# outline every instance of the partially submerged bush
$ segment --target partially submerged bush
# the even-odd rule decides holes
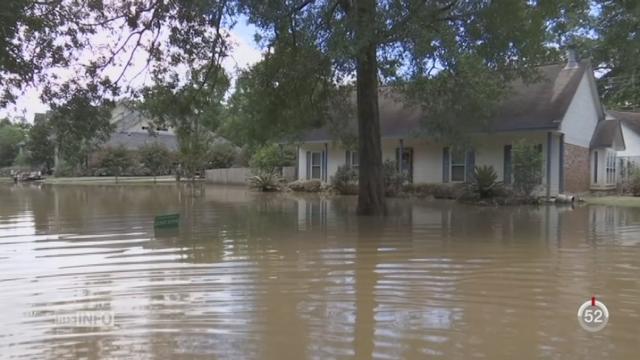
[[[541,184],[543,159],[542,152],[537,146],[520,141],[514,145],[512,149],[513,157],[513,165],[514,189],[522,195],[527,197],[531,197],[536,187]]]
[[[279,191],[282,180],[278,175],[274,174],[268,174],[264,173],[266,174],[252,176],[248,179],[250,186],[265,192],[270,191]]]
[[[318,180],[298,180],[288,184],[288,187],[292,190],[298,192],[318,192],[322,190],[322,183]]]
[[[385,195],[392,196],[398,194],[401,190],[403,186],[408,180],[407,174],[398,171],[397,162],[388,159],[383,162],[383,175],[384,179]]]
[[[352,168],[344,165],[338,167],[335,176],[331,177],[331,183],[335,190],[342,194],[349,195],[358,194],[358,171]]]
[[[471,184],[471,191],[477,194],[481,198],[483,199],[492,197],[496,195],[496,191],[499,185],[498,180],[497,182],[498,177],[493,167],[492,166],[482,165],[484,166],[475,167],[474,172],[474,178]]]

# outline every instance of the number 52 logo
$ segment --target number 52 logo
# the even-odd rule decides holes
[[[601,330],[607,325],[609,318],[609,313],[607,307],[601,302],[592,297],[591,301],[587,301],[580,306],[577,314],[579,323],[583,329],[592,332],[596,332]]]

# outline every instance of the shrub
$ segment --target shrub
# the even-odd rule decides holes
[[[537,186],[541,183],[543,159],[541,150],[533,145],[520,141],[514,145],[512,149],[513,157],[513,167],[514,189],[522,195],[528,197],[530,197]]]
[[[474,178],[471,186],[471,190],[479,195],[480,198],[487,198],[492,197],[496,194],[496,190],[499,184],[497,181],[498,177],[493,167],[484,165],[474,169]]]
[[[262,191],[276,191],[280,189],[280,184],[282,180],[278,175],[274,174],[270,174],[264,173],[265,174],[251,176],[249,179],[249,184],[253,187],[258,189]]]
[[[129,167],[131,167],[133,163],[132,158],[128,150],[122,146],[111,148],[105,149],[102,155],[100,162],[100,167],[107,170],[108,174],[116,177],[116,183],[118,180],[118,176],[127,171]]]
[[[398,171],[397,168],[397,163],[394,161],[388,159],[383,162],[383,173],[385,192],[386,196],[392,196],[396,194],[401,190],[403,185],[407,182],[407,175]]]
[[[207,168],[211,169],[228,168],[233,166],[238,156],[238,152],[236,148],[233,144],[226,142],[218,142],[213,145],[209,151],[207,163]]]
[[[331,177],[331,182],[333,186],[339,193],[344,194],[352,195],[358,193],[358,171],[350,167],[344,165],[338,167],[335,176]]]
[[[165,174],[171,167],[172,163],[172,157],[170,151],[163,145],[156,143],[151,143],[145,145],[138,150],[138,156],[141,164],[144,168],[143,169],[137,168],[133,169],[134,175],[151,174],[154,178],[154,183],[157,175]]]
[[[274,144],[263,147],[257,150],[251,158],[249,164],[255,175],[275,174],[286,160],[285,159],[283,152],[279,146]]]
[[[640,172],[635,172],[631,177],[629,185],[629,190],[632,194],[634,196],[640,196]]]
[[[319,192],[322,188],[322,183],[318,180],[300,180],[289,183],[288,186],[291,190],[299,192]]]

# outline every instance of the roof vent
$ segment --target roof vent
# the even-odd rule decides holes
[[[574,69],[578,68],[579,64],[578,63],[576,52],[574,49],[569,48],[566,51],[567,65],[566,63],[565,69]]]

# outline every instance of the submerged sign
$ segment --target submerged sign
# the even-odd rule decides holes
[[[160,215],[155,217],[154,222],[154,227],[159,228],[177,227],[179,225],[179,221],[180,215],[178,214],[169,214],[167,215]]]

